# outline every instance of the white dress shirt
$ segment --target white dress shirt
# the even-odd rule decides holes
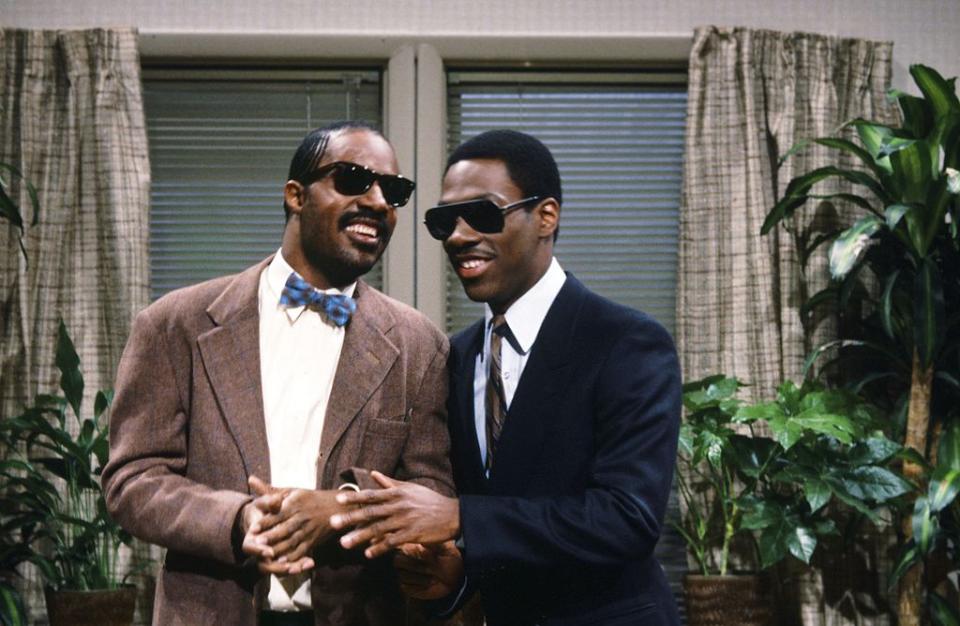
[[[563,286],[566,276],[557,260],[553,258],[547,272],[525,293],[513,303],[504,315],[508,326],[517,343],[516,347],[505,337],[501,344],[501,370],[507,409],[511,404],[532,347],[549,309]],[[485,308],[483,351],[477,355],[474,382],[474,407],[476,432],[482,460],[486,461],[487,448],[485,395],[490,361],[489,356],[492,312],[487,304]]]
[[[286,281],[293,270],[279,251],[261,275],[259,286],[259,341],[261,378],[264,414],[270,463],[271,482],[274,486],[316,489],[317,464],[324,419],[344,339],[345,329],[329,322],[323,314],[303,307],[280,306],[279,300]],[[272,577],[267,601],[270,610],[302,610],[311,608],[310,577],[307,573],[300,576]],[[326,293],[343,293],[352,297],[356,282],[343,290],[327,289]]]

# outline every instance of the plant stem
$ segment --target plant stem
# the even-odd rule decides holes
[[[904,444],[927,458],[927,436],[929,428],[931,391],[932,392],[933,366],[922,367],[918,353],[915,348],[913,358],[909,408]],[[898,598],[898,613],[900,626],[919,626],[921,610],[923,565],[921,561],[903,575],[900,583]],[[923,467],[906,459],[903,464],[903,476],[923,491]],[[901,529],[907,541],[912,535],[911,514],[912,506],[907,506],[907,513],[901,518]],[[912,502],[914,495],[908,499]]]
[[[737,514],[737,506],[732,497],[735,488],[734,483],[734,478],[728,475],[727,470],[724,470],[723,475],[724,484],[723,487],[723,503],[730,502],[730,507],[728,511],[726,504],[722,505],[724,521],[724,533],[721,551],[720,570],[720,576],[726,575],[729,558],[730,546],[735,530],[735,526],[734,521]]]

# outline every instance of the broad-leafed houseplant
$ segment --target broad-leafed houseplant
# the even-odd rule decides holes
[[[0,524],[3,538],[3,566],[13,568],[23,562],[30,562],[39,569],[48,588],[57,591],[116,590],[123,585],[118,570],[119,547],[132,539],[108,516],[99,477],[108,455],[106,416],[112,393],[98,391],[91,417],[85,417],[82,409],[84,384],[78,356],[62,321],[59,327],[56,364],[61,374],[60,387],[63,395],[39,395],[32,406],[19,415],[0,420]]]
[[[731,549],[738,540],[752,547],[746,559],[753,571],[765,570],[789,556],[809,565],[821,537],[840,534],[835,520],[839,512],[853,512],[853,517],[883,524],[882,511],[910,489],[908,484],[889,468],[901,447],[884,436],[876,409],[848,390],[830,389],[809,381],[799,388],[790,381],[780,386],[775,402],[748,404],[737,399],[738,380],[722,376],[713,376],[684,385],[684,402],[688,414],[681,429],[677,474],[683,514],[677,526],[701,577],[730,575]],[[747,611],[741,603],[729,610]],[[688,612],[692,609],[688,583]],[[749,618],[742,614],[732,622]]]
[[[859,167],[826,166],[795,176],[767,217],[761,231],[765,234],[782,222],[791,223],[797,209],[809,203],[842,202],[863,214],[846,229],[821,235],[813,244],[830,243],[829,260],[833,283],[810,299],[805,310],[831,306],[838,318],[838,338],[814,349],[811,360],[825,353],[836,355],[831,365],[822,368],[829,379],[862,390],[874,402],[884,407],[895,438],[913,452],[903,464],[903,475],[915,486],[914,497],[927,492],[930,472],[941,434],[960,418],[960,243],[957,221],[960,216],[960,106],[953,79],[947,80],[930,67],[915,65],[909,69],[921,96],[891,91],[902,112],[902,125],[892,126],[863,119],[852,120],[838,130],[838,136],[812,139],[792,148],[788,156],[813,143],[853,156]],[[917,565],[901,576],[898,608],[900,626],[920,624],[925,595],[922,568]],[[818,194],[818,182],[837,178],[849,182],[852,192]],[[914,532],[912,506],[907,507],[901,518],[902,545],[909,546]],[[810,249],[798,251],[803,258]]]

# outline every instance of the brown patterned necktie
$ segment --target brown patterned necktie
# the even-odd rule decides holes
[[[485,468],[489,472],[492,466],[494,453],[502,430],[507,411],[507,407],[502,378],[501,346],[503,335],[509,330],[503,315],[496,315],[491,319],[492,330],[490,336],[490,360],[485,397],[487,448]]]

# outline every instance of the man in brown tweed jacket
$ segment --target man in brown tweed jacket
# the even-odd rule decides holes
[[[445,419],[447,339],[426,317],[357,280],[381,257],[396,224],[396,210],[408,200],[414,184],[399,175],[394,151],[380,133],[361,123],[340,123],[308,134],[294,157],[283,195],[287,219],[280,252],[243,272],[174,291],[137,315],[119,369],[111,421],[110,459],[103,476],[109,511],[133,536],[168,548],[156,591],[154,624],[271,624],[392,625],[404,623],[404,604],[389,558],[370,562],[340,547],[326,520],[338,509],[334,490],[348,482],[369,486],[366,470],[376,470],[452,494]]]

